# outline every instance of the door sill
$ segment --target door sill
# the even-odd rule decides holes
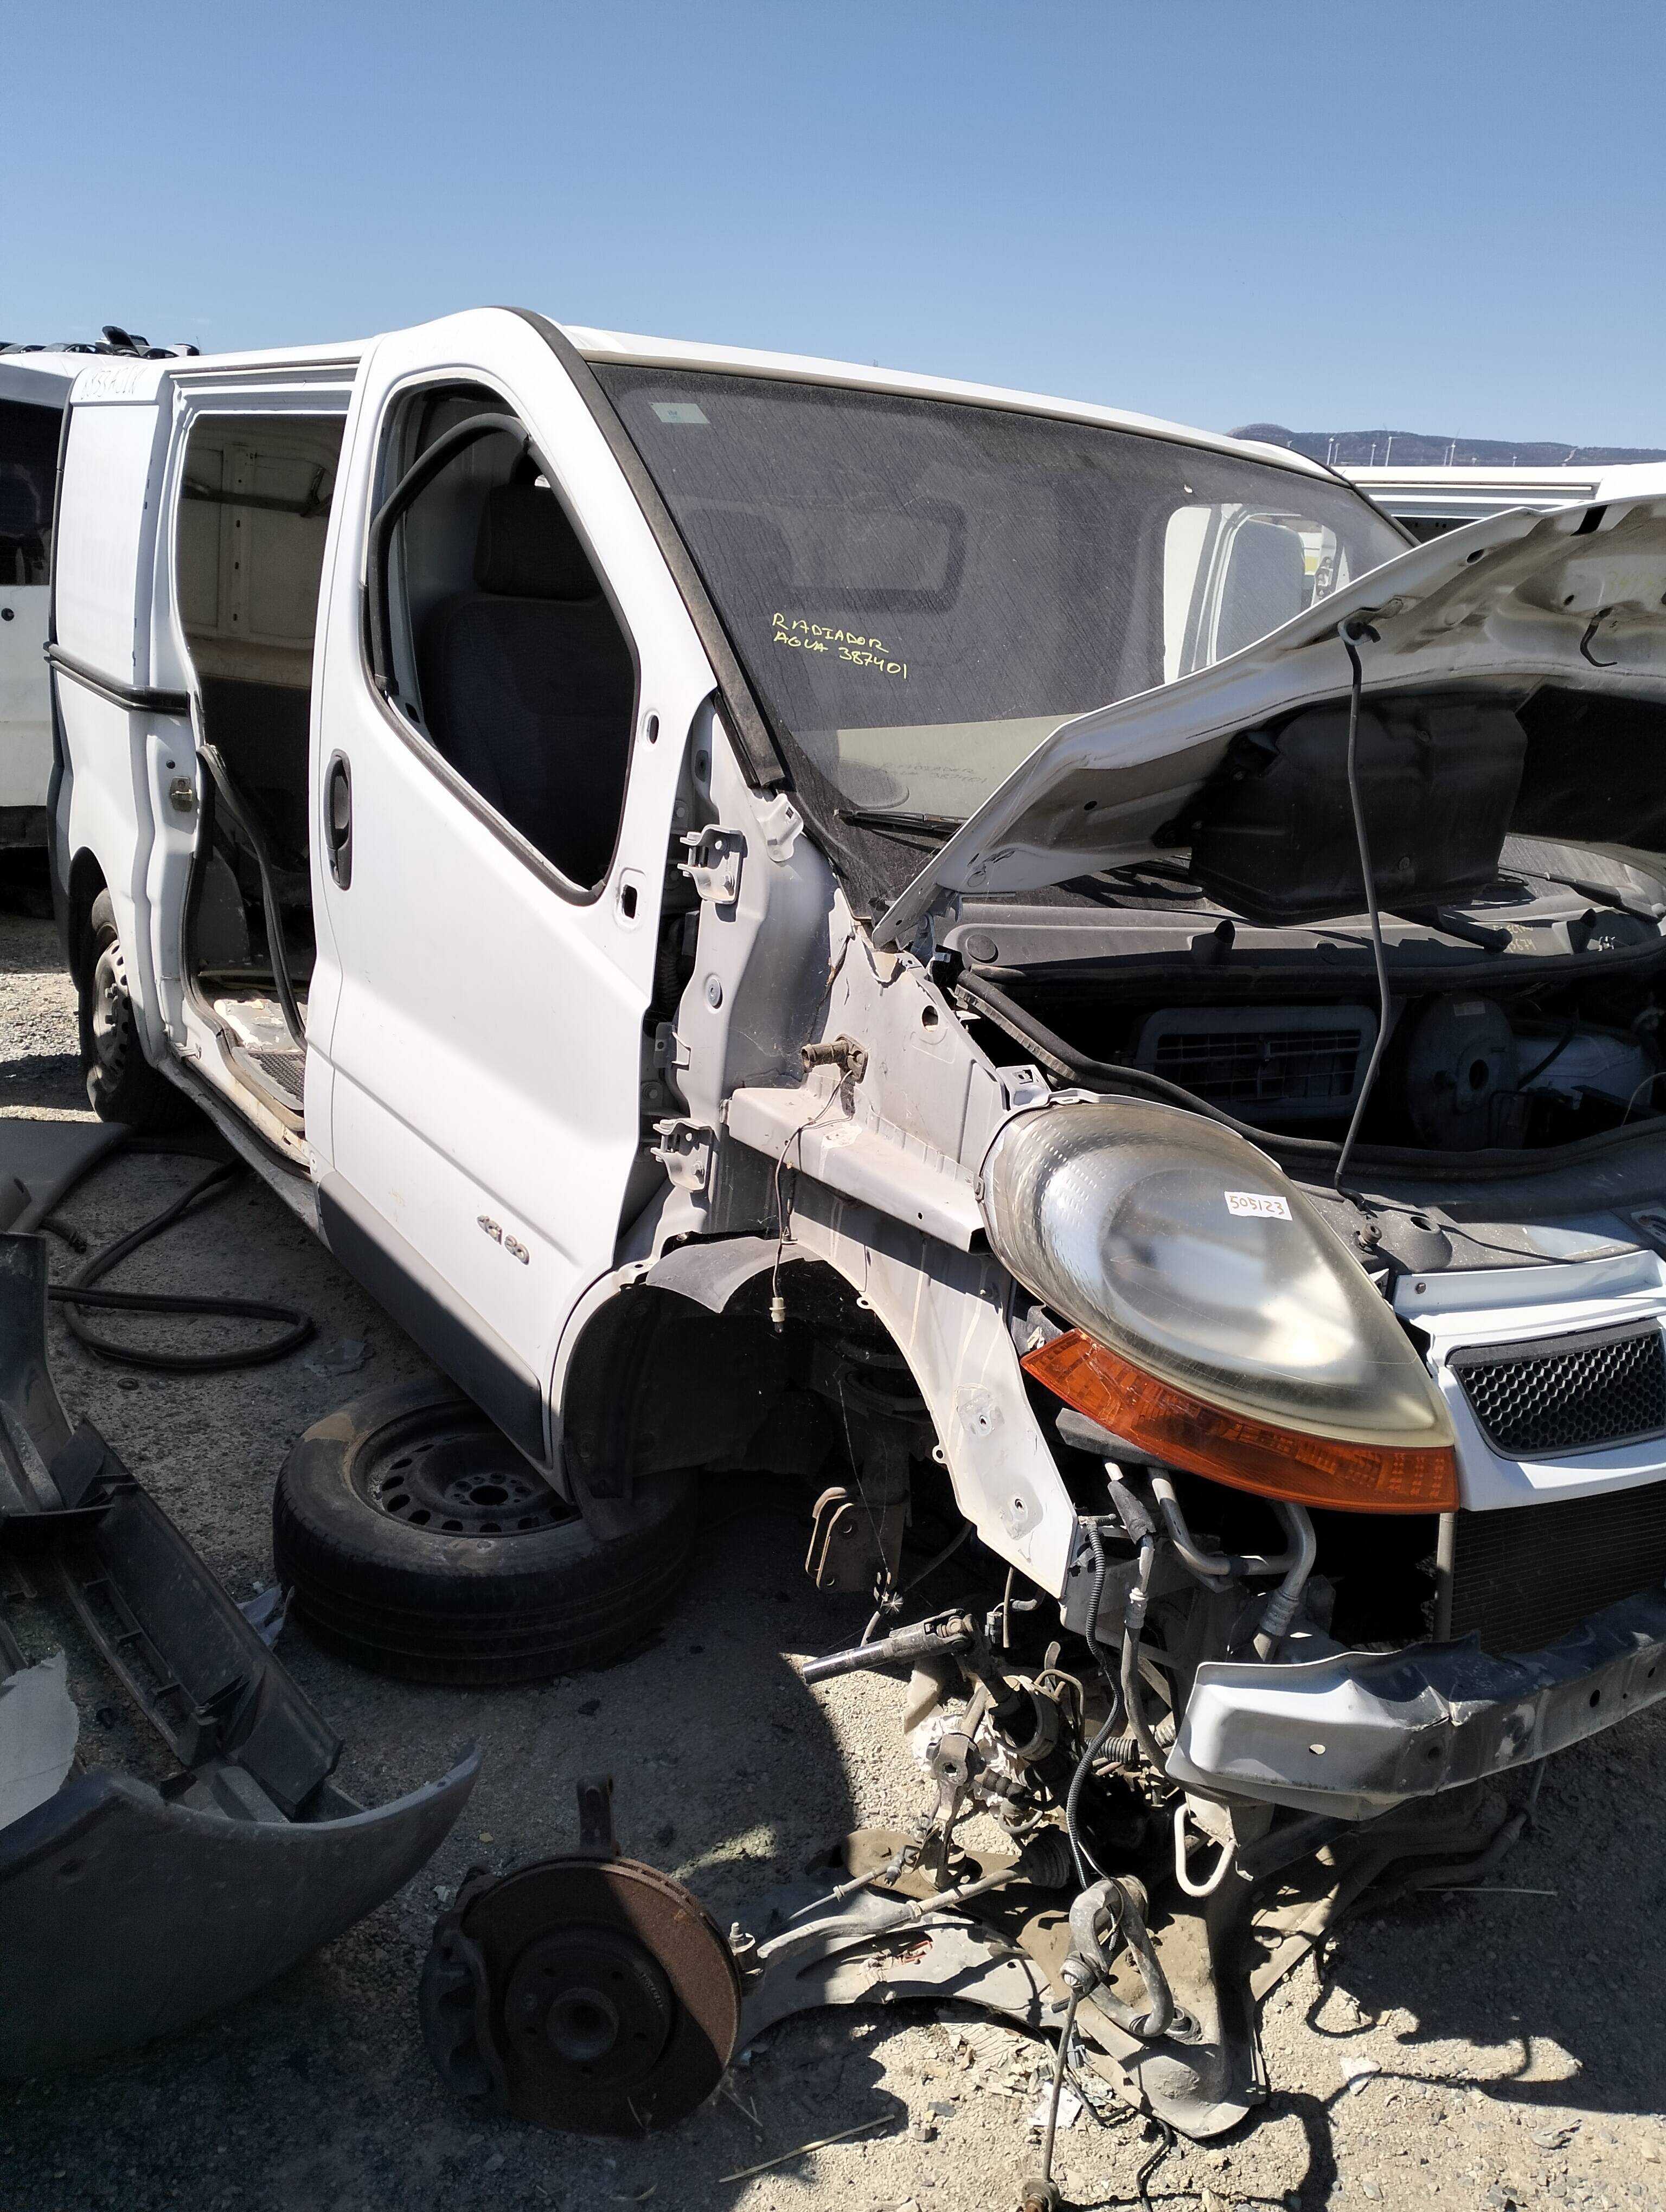
[[[314,1236],[320,1235],[317,1192],[309,1160],[297,1159],[277,1137],[264,1134],[252,1114],[262,1103],[248,1092],[249,1106],[224,1091],[192,1066],[170,1056],[161,1071],[198,1107],[234,1152],[254,1170]]]

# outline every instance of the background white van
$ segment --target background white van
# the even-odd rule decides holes
[[[1542,513],[1569,503],[1653,495],[1666,491],[1666,462],[1609,465],[1594,465],[1548,467],[1345,466],[1338,471],[1423,542],[1479,520],[1518,507]]]
[[[46,846],[47,791],[52,757],[49,686],[44,650],[48,631],[49,580],[55,479],[64,408],[74,378],[86,364],[85,356],[56,349],[0,350],[0,849]]]

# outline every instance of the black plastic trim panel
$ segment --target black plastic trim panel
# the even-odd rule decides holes
[[[107,675],[72,656],[54,641],[46,647],[46,656],[52,669],[112,704],[136,712],[183,718],[190,714],[190,698],[185,692],[131,685]]]

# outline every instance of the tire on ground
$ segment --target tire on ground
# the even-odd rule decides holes
[[[138,1017],[131,998],[125,959],[108,890],[99,892],[88,914],[86,956],[77,979],[80,1047],[88,1100],[101,1119],[157,1132],[179,1129],[191,1121],[193,1110],[189,1099],[145,1059]]]
[[[482,1413],[448,1383],[436,1377],[361,1395],[310,1428],[294,1446],[281,1473],[272,1509],[276,1576],[318,1639],[355,1663],[412,1681],[486,1686],[606,1665],[645,1642],[684,1576],[692,1557],[698,1507],[696,1478],[684,1472],[655,1475],[637,1483],[629,1532],[605,1542],[542,1484]]]

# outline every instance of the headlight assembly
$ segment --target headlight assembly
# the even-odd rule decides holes
[[[1015,1276],[1076,1328],[1025,1358],[1025,1368],[1078,1409],[1158,1459],[1237,1486],[1309,1504],[1382,1511],[1442,1512],[1457,1504],[1453,1431],[1431,1379],[1386,1305],[1298,1189],[1250,1144],[1207,1121],[1165,1106],[1122,1101],[1059,1105],[1015,1119],[1000,1134],[985,1170],[985,1209],[995,1251]]]

